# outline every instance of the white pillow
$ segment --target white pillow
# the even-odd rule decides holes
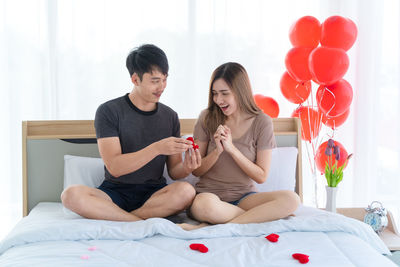
[[[255,183],[257,188],[261,192],[267,192],[279,190],[288,190],[295,191],[296,179],[296,167],[298,151],[297,147],[278,147],[272,150],[272,156],[270,170],[267,179],[263,184],[259,184]]]
[[[71,185],[76,184],[86,185],[90,187],[96,187],[100,186],[103,181],[105,176],[103,159],[99,158],[85,157],[68,155],[64,155],[64,189]]]
[[[100,158],[87,157],[68,155],[64,155],[64,189],[71,185],[76,184],[80,184],[85,185],[91,187],[96,187],[100,186],[104,179],[105,174],[104,171],[104,161]],[[184,179],[180,179],[180,181],[186,181],[194,185],[200,178],[190,175]],[[174,181],[169,176],[167,171],[167,167],[165,164],[163,173],[168,185]]]
[[[280,190],[295,190],[296,178],[296,171],[297,155],[298,151],[296,147],[280,147],[273,149],[269,175],[266,182],[262,184],[256,184],[256,186],[260,192],[266,192]],[[64,157],[64,188],[65,188],[73,184],[81,184],[93,187],[98,187],[102,182],[104,178],[104,164],[101,158],[96,158],[66,155]],[[178,181],[186,181],[193,185],[194,185],[198,182],[199,178],[193,175],[187,177]],[[174,181],[169,176],[165,165],[163,174],[169,184]]]

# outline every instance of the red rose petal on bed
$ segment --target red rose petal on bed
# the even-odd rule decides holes
[[[299,253],[294,253],[293,255],[292,253],[292,257],[295,259],[298,259],[303,257],[307,257],[308,259],[309,256],[305,254]]]
[[[80,258],[83,260],[85,260],[89,259],[89,256],[87,255],[82,255]]]
[[[271,234],[265,237],[265,238],[269,240],[271,242],[277,242],[279,238],[279,235],[275,234]]]
[[[90,247],[88,249],[89,251],[93,251],[97,250],[97,247],[95,246]]]
[[[201,244],[200,245],[198,251],[202,253],[207,253],[208,251],[208,249],[205,245]]]
[[[200,246],[201,245],[203,244],[194,243],[192,245],[191,243],[189,247],[193,250],[198,250]]]
[[[299,261],[300,263],[304,264],[309,262],[309,258],[307,257],[303,258],[300,258]]]
[[[292,254],[292,256],[293,258],[298,260],[300,263],[304,264],[309,262],[309,256],[305,254],[299,253],[296,253]]]
[[[192,245],[191,243],[189,247],[193,250],[196,250],[202,253],[204,253],[208,252],[208,248],[203,244],[197,243],[193,243]]]

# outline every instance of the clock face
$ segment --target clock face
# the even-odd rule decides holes
[[[381,218],[382,218],[381,216],[375,213],[367,213],[364,218],[364,222],[368,224],[372,227],[374,231],[376,231],[380,230],[382,226],[382,222]]]

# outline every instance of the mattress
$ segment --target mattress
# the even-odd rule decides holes
[[[61,203],[42,202],[35,207],[27,217],[23,218],[0,244],[0,266],[300,266],[299,262],[291,256],[295,253],[302,253],[309,256],[309,261],[305,266],[397,266],[381,254],[391,254],[381,240],[370,227],[362,222],[340,215],[301,205],[293,216],[272,222],[252,224],[225,224],[206,227],[191,231],[185,231],[169,220],[160,218],[154,218],[137,222],[119,222],[85,219],[77,215],[65,213]],[[189,248],[192,243],[202,243],[209,249],[206,254]],[[270,242],[265,237],[272,233],[279,234],[278,242]]]

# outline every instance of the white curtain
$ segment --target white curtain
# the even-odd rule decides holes
[[[358,26],[359,34],[356,44],[348,53],[351,67],[345,77],[353,85],[354,97],[349,120],[335,132],[335,138],[355,155],[345,172],[345,177],[340,186],[337,206],[365,206],[373,200],[379,200],[398,215],[400,199],[397,193],[400,183],[396,175],[400,171],[399,156],[400,149],[398,140],[400,123],[396,120],[399,108],[399,5],[396,0],[376,1],[372,0],[346,1],[291,0],[281,1],[247,0],[155,0],[151,1],[93,0],[68,1],[44,0],[0,0],[0,84],[2,101],[0,115],[2,128],[0,135],[2,142],[0,158],[0,204],[1,218],[0,237],[4,236],[22,215],[21,141],[21,120],[93,119],[97,106],[105,101],[122,95],[130,91],[132,87],[125,65],[126,56],[131,49],[144,43],[154,43],[166,51],[170,64],[168,86],[160,101],[176,110],[181,118],[195,118],[207,104],[208,84],[211,73],[218,65],[228,61],[236,61],[245,66],[249,73],[254,92],[273,97],[280,105],[280,117],[288,117],[296,107],[283,97],[279,88],[279,80],[285,70],[284,59],[287,52],[291,47],[288,36],[289,27],[297,19],[306,15],[313,15],[322,22],[329,16],[340,15],[351,18]],[[306,205],[310,201],[312,180],[309,174],[310,167],[304,159],[304,189]]]

